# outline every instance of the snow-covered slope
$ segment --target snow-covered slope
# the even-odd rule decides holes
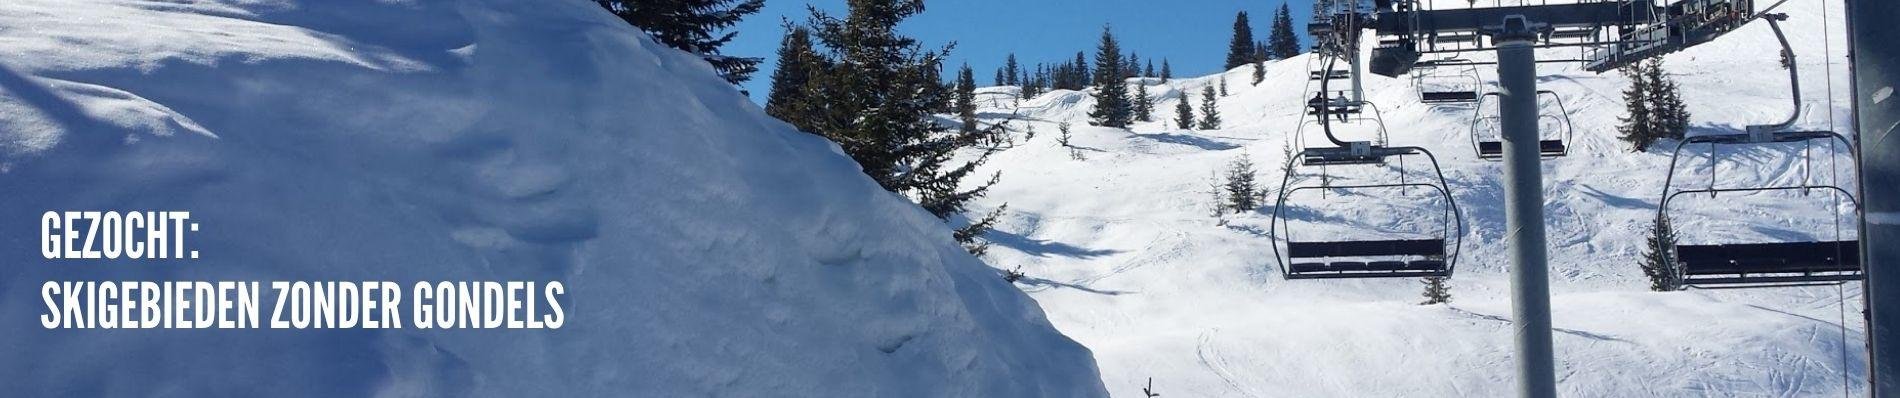
[[[8,0],[0,9],[0,226],[0,361],[0,383],[15,396],[1089,396],[1103,393],[1090,351],[1056,332],[1033,301],[955,245],[940,221],[872,184],[835,146],[769,118],[694,57],[659,46],[586,1],[132,1]],[[558,330],[43,330],[34,320],[46,307],[34,297],[44,280],[122,280],[565,281],[569,300],[566,326]],[[204,226],[194,241],[204,259],[188,262],[56,262],[40,259],[30,227],[47,210],[187,210]]]
[[[1210,178],[1243,155],[1254,160],[1262,186],[1278,190],[1289,137],[1301,121],[1308,56],[1268,64],[1267,81],[1253,87],[1248,66],[1225,73],[1232,93],[1219,101],[1225,127],[1211,132],[1174,129],[1174,92],[1185,90],[1198,111],[1201,88],[1218,82],[1219,76],[1180,79],[1152,87],[1157,120],[1126,130],[1088,127],[1086,115],[1093,102],[1086,93],[1058,91],[1020,102],[981,103],[992,116],[1019,112],[1037,134],[998,154],[986,166],[1005,173],[982,207],[1009,205],[1010,218],[1000,226],[990,263],[1027,273],[1026,285],[1061,330],[1095,350],[1111,394],[1137,397],[1149,377],[1163,396],[1504,396],[1512,394],[1514,376],[1500,165],[1477,159],[1469,139],[1472,107],[1422,105],[1410,79],[1369,78],[1368,98],[1382,108],[1391,144],[1423,146],[1437,153],[1468,227],[1450,306],[1419,306],[1421,285],[1413,279],[1365,281],[1285,281],[1271,258],[1267,211],[1213,218]],[[1626,78],[1582,72],[1576,65],[1543,64],[1539,88],[1559,92],[1575,125],[1572,154],[1544,162],[1560,390],[1573,396],[1825,396],[1858,391],[1865,372],[1858,286],[1739,291],[1651,293],[1637,264],[1664,180],[1667,152],[1633,153],[1614,136]],[[1789,112],[1786,73],[1776,67],[1776,47],[1768,25],[1757,23],[1719,41],[1666,58],[1694,113],[1693,134],[1739,131],[1745,125],[1777,122]],[[1691,196],[1672,206],[1684,243],[1825,239],[1853,232],[1853,219],[1819,190],[1815,194]],[[1418,188],[1403,192],[1302,192],[1290,207],[1296,236],[1316,239],[1340,234],[1431,234],[1441,222],[1438,202]],[[1804,128],[1847,127],[1846,68],[1838,2],[1829,2],[1834,49],[1824,54],[1821,1],[1796,0],[1783,7],[1803,66]],[[1844,157],[1831,164],[1820,145],[1814,163],[1801,162],[1802,145],[1721,151],[1720,186],[1845,180],[1851,168]],[[1395,163],[1388,168],[1334,167],[1325,170],[1334,183],[1398,181]],[[1707,186],[1707,150],[1697,150],[1676,174],[1679,187]],[[1059,121],[1073,124],[1076,160],[1054,141]],[[1410,181],[1432,177],[1419,157],[1405,164]],[[1301,183],[1319,184],[1320,170],[1302,169]],[[1549,50],[1542,58],[1577,57],[1576,50]],[[1834,100],[1829,108],[1827,63],[1832,65]],[[1310,128],[1306,140],[1324,142]],[[1490,54],[1463,54],[1482,61]]]

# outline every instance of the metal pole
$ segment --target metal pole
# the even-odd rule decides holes
[[[1540,145],[1534,43],[1535,34],[1529,22],[1522,16],[1507,17],[1496,34],[1499,78],[1501,87],[1500,100],[1504,163],[1507,238],[1512,262],[1512,293],[1519,396],[1529,398],[1556,397],[1556,391],[1549,300],[1547,250],[1544,220]]]
[[[1865,271],[1864,298],[1866,308],[1871,396],[1900,396],[1900,327],[1900,268],[1887,273],[1884,267],[1900,267],[1900,146],[1892,142],[1895,126],[1900,124],[1900,98],[1895,97],[1894,82],[1900,79],[1900,45],[1900,24],[1891,23],[1900,19],[1900,2],[1889,0],[1847,0],[1846,4],[1852,65],[1856,136],[1861,156],[1859,173],[1862,209],[1861,232],[1864,244],[1860,245]]]

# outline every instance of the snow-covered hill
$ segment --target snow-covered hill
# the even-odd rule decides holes
[[[1126,130],[1088,127],[1086,114],[1094,102],[1083,92],[1058,91],[1022,101],[980,101],[991,121],[1019,112],[1017,145],[996,155],[986,167],[1005,172],[984,206],[1009,205],[1009,217],[993,235],[992,266],[1026,272],[1025,288],[1041,302],[1059,329],[1095,350],[1111,394],[1137,397],[1149,377],[1163,396],[1506,396],[1514,392],[1500,165],[1476,158],[1470,140],[1472,107],[1422,105],[1410,79],[1369,78],[1368,98],[1381,107],[1392,145],[1420,145],[1437,153],[1468,227],[1450,306],[1421,306],[1418,280],[1283,281],[1269,251],[1267,211],[1212,218],[1211,178],[1235,159],[1249,156],[1258,167],[1261,185],[1277,190],[1289,138],[1300,121],[1309,57],[1269,63],[1266,82],[1253,87],[1247,66],[1225,74],[1232,94],[1220,100],[1224,129],[1191,132],[1173,128],[1174,92],[1185,90],[1197,110],[1201,88],[1219,81],[1217,76],[1149,82],[1158,120]],[[1543,64],[1540,88],[1561,94],[1576,129],[1570,156],[1544,162],[1560,390],[1571,396],[1823,396],[1860,391],[1865,369],[1858,286],[1651,293],[1637,263],[1664,179],[1667,152],[1633,153],[1614,137],[1626,78],[1581,71],[1576,65]],[[1745,125],[1777,122],[1789,113],[1786,73],[1776,67],[1778,49],[1767,25],[1759,22],[1717,42],[1666,57],[1695,115],[1691,135],[1738,131]],[[1824,193],[1684,198],[1672,208],[1684,243],[1820,239],[1853,233],[1853,219]],[[1416,188],[1407,192],[1305,192],[1294,198],[1294,234],[1313,238],[1341,234],[1419,234],[1439,225],[1439,203]],[[1797,0],[1782,6],[1803,67],[1804,128],[1848,128],[1845,61],[1838,2],[1829,2],[1833,39],[1824,41],[1821,1]],[[1722,150],[1719,186],[1848,179],[1849,163],[1816,146],[1814,163],[1802,162],[1803,145]],[[1397,181],[1396,164],[1387,168],[1333,167],[1325,171],[1336,182]],[[1707,150],[1697,150],[1676,175],[1679,186],[1709,185]],[[1073,125],[1076,160],[1054,140],[1060,121]],[[1431,178],[1422,158],[1406,163],[1407,179]],[[1541,58],[1577,57],[1576,50],[1548,50]],[[1301,182],[1317,185],[1320,171],[1306,168]],[[1024,142],[1022,123],[1035,127],[1036,137]],[[1324,141],[1309,128],[1308,141]],[[1482,61],[1490,54],[1463,54]]]
[[[1038,306],[956,245],[940,221],[867,179],[836,146],[767,117],[696,58],[655,44],[586,0],[262,1],[8,0],[0,4],[0,231],[0,396],[1099,396],[1103,392],[1090,351],[1054,331]],[[46,308],[35,296],[45,280],[565,281],[569,303],[566,326],[558,330],[44,330],[34,321]],[[204,257],[192,262],[44,261],[30,228],[45,210],[191,210],[205,228],[193,241]]]

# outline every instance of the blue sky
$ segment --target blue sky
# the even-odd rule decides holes
[[[1135,51],[1143,60],[1168,58],[1177,76],[1212,74],[1221,68],[1235,12],[1248,11],[1257,40],[1265,40],[1273,12],[1284,0],[936,0],[928,2],[926,12],[906,21],[901,30],[932,47],[955,41],[948,72],[966,60],[975,69],[978,83],[988,85],[1007,54],[1014,51],[1020,61],[1032,67],[1036,62],[1053,63],[1072,58],[1077,51],[1089,51],[1091,58],[1103,25],[1111,25],[1126,51]],[[759,71],[745,87],[756,101],[763,102],[775,64],[775,52],[783,33],[781,17],[800,23],[808,19],[807,4],[830,12],[843,13],[845,0],[766,0],[765,9],[737,25],[738,36],[724,48],[724,54],[766,58]],[[1309,0],[1285,0],[1290,6],[1297,31],[1302,31],[1311,7]]]

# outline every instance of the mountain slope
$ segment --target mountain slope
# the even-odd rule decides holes
[[[940,221],[868,180],[836,146],[767,117],[695,57],[660,46],[586,1],[293,2],[23,0],[0,2],[0,193],[0,224],[18,232],[46,210],[190,210],[205,228],[193,241],[205,257],[189,262],[42,260],[28,234],[0,234],[0,336],[0,379],[14,392],[30,396],[1091,396],[1103,393],[1090,351],[1054,331],[1035,304],[953,243]],[[560,330],[45,330],[31,320],[46,309],[34,296],[43,281],[122,280],[565,281],[568,322]]]
[[[1470,141],[1474,107],[1422,105],[1412,79],[1368,78],[1367,97],[1380,107],[1391,144],[1424,146],[1436,154],[1467,225],[1450,306],[1417,306],[1422,288],[1417,280],[1283,281],[1267,237],[1270,209],[1214,219],[1209,181],[1237,157],[1253,159],[1261,186],[1277,191],[1287,147],[1301,122],[1309,56],[1269,63],[1266,83],[1250,87],[1250,66],[1225,73],[1233,94],[1219,101],[1225,129],[1187,132],[1173,128],[1174,92],[1186,91],[1198,110],[1200,90],[1220,76],[1148,82],[1159,120],[1125,130],[1088,127],[1088,93],[1060,91],[1015,103],[1007,99],[982,103],[992,122],[1019,113],[1015,146],[996,155],[987,166],[1005,174],[978,211],[1008,203],[1011,215],[993,235],[992,265],[1024,270],[1026,285],[1061,329],[1097,352],[1111,394],[1137,397],[1149,377],[1164,396],[1503,396],[1514,392],[1501,167],[1476,158]],[[1573,65],[1541,65],[1540,88],[1560,94],[1574,128],[1571,156],[1544,161],[1558,376],[1565,395],[1604,396],[1760,395],[1807,396],[1859,392],[1866,370],[1858,286],[1650,293],[1637,264],[1669,163],[1666,150],[1633,153],[1614,136],[1626,79],[1616,74],[1593,75]],[[1786,74],[1776,67],[1776,45],[1768,26],[1758,23],[1717,41],[1666,58],[1695,115],[1691,134],[1723,133],[1781,120],[1789,111]],[[1851,237],[1855,226],[1847,207],[1820,192],[1683,198],[1671,208],[1684,244]],[[1288,207],[1296,239],[1436,236],[1441,225],[1443,200],[1420,188],[1399,192],[1301,191]],[[1843,15],[1837,3],[1793,2],[1782,7],[1802,64],[1803,128],[1847,128],[1845,46],[1836,19],[1830,51],[1823,50],[1823,18]],[[1851,191],[1851,164],[1817,143],[1813,162],[1803,162],[1803,145],[1721,150],[1716,185],[1729,186],[1842,181]],[[1295,180],[1304,185],[1399,181],[1399,164],[1382,167],[1303,168]],[[1710,184],[1706,149],[1688,151],[1675,177],[1678,188]],[[1416,156],[1403,165],[1407,181],[1435,178]],[[1062,148],[1052,139],[1062,121],[1073,125],[1075,149]],[[1369,140],[1376,125],[1342,126],[1342,135]],[[1576,57],[1575,50],[1547,50],[1540,58]],[[1311,125],[1303,140],[1324,143]],[[1023,140],[1024,123],[1036,129],[1035,139]],[[1462,54],[1482,62],[1490,54]]]

